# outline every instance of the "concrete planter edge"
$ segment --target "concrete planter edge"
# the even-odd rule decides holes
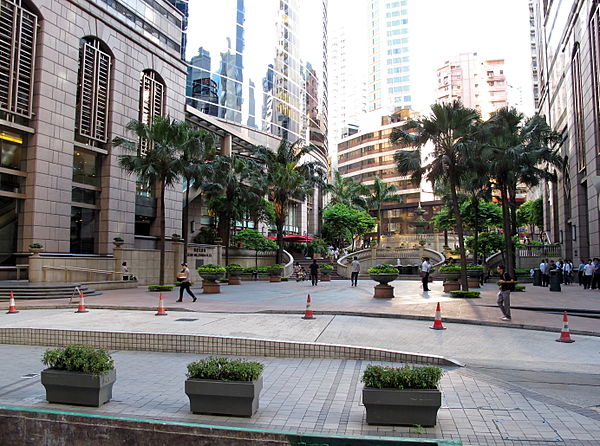
[[[53,403],[67,404],[98,407],[107,402],[112,398],[112,389],[113,385],[116,380],[116,370],[113,369],[103,375],[95,375],[78,372],[74,372],[49,368],[41,371],[41,382],[46,390],[46,398],[48,402]]]
[[[363,387],[363,402],[365,406],[367,424],[378,425],[396,425],[411,426],[415,425],[428,426],[436,426],[437,413],[441,405],[441,391],[437,389],[380,389]]]
[[[259,400],[260,392],[263,386],[263,379],[261,375],[256,381],[246,382],[233,381],[229,382],[213,380],[195,379],[188,378],[185,382],[185,392],[190,401],[190,411],[196,414],[210,414],[249,417],[253,416],[259,406]]]

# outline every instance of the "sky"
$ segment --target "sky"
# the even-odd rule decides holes
[[[409,0],[409,20],[411,45],[412,79],[419,81],[413,83],[413,108],[421,112],[427,112],[429,106],[435,101],[436,69],[453,56],[463,52],[477,52],[483,60],[504,58],[507,83],[513,88],[509,88],[509,100],[521,96],[523,105],[518,108],[527,115],[531,115],[534,111],[532,90],[529,27],[529,12],[527,0],[504,0],[500,2],[491,0]],[[367,0],[329,0],[329,17],[331,24],[348,23],[355,28],[357,19],[366,13],[365,4]],[[389,0],[379,0],[382,7]]]

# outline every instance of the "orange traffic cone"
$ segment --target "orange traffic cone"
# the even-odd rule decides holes
[[[10,291],[10,297],[9,308],[6,314],[12,314],[19,313],[19,312],[16,308],[15,302],[14,295],[12,291]]]
[[[315,319],[313,312],[311,308],[311,300],[310,293],[307,298],[307,302],[306,306],[305,315],[301,318],[304,319]]]
[[[80,300],[79,304],[78,309],[75,313],[87,313],[88,311],[85,306],[84,299],[84,293],[80,290],[79,289]]]
[[[430,328],[436,330],[444,330],[447,328],[443,326],[441,318],[441,309],[440,304],[438,301],[435,314],[435,318],[433,326],[429,327]]]
[[[163,295],[164,294],[160,293],[158,310],[155,316],[165,316],[168,314],[167,313],[164,306],[164,300]]]
[[[568,312],[564,311],[563,320],[563,326],[560,337],[559,339],[556,339],[556,342],[571,343],[575,342],[575,341],[571,339],[570,334],[568,323],[568,318],[567,313]]]

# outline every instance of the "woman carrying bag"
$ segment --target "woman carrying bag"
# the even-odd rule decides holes
[[[191,290],[191,284],[189,279],[190,273],[187,263],[182,263],[182,269],[177,276],[177,280],[181,282],[180,288],[179,299],[175,302],[182,302],[184,290],[191,296],[195,303],[197,299]]]

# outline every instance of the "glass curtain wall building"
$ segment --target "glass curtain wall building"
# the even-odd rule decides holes
[[[204,2],[190,2],[187,38],[188,79],[186,89],[187,103],[200,111],[231,123],[292,141],[303,140],[320,148],[326,156],[327,115],[326,28],[326,0],[224,0],[213,4],[208,11]]]

